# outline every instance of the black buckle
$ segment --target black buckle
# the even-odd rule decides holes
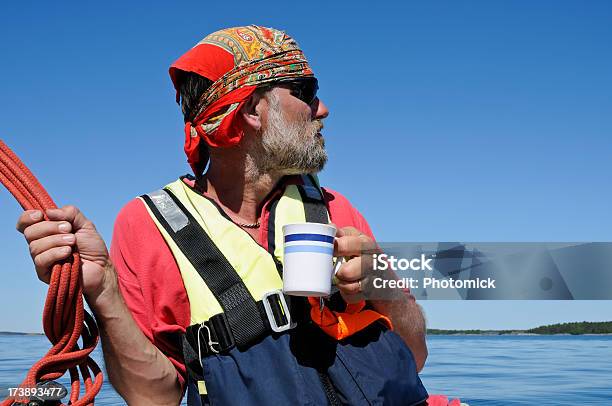
[[[235,341],[227,320],[225,313],[221,313],[211,317],[208,321],[201,323],[197,328],[196,336],[197,340],[197,347],[198,355],[200,358],[204,355],[215,353],[224,353],[235,347]],[[202,345],[204,344],[206,348],[206,353],[202,355]]]
[[[291,314],[283,293],[281,290],[274,290],[263,295],[262,300],[267,318],[270,324],[271,329],[275,332],[282,332],[294,328],[297,324],[291,320]]]

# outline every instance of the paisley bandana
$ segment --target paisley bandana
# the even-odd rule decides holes
[[[207,36],[194,47],[178,59],[170,68],[170,75],[177,93],[177,102],[179,102],[179,71],[192,72],[212,80],[213,83],[200,98],[193,121],[185,123],[185,152],[189,162],[196,175],[200,175],[204,169],[207,157],[200,157],[200,142],[204,141],[208,145],[215,147],[228,147],[238,144],[244,135],[238,119],[238,111],[259,85],[293,77],[315,77],[304,55],[293,38],[279,30],[251,25],[220,30]]]

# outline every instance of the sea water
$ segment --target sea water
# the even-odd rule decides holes
[[[429,357],[421,378],[430,393],[458,397],[472,406],[491,405],[612,405],[612,336],[428,336]],[[0,395],[5,395],[6,388],[17,386],[29,368],[49,347],[46,337],[37,335],[24,336],[0,335]],[[96,405],[125,405],[106,380],[96,401]],[[100,348],[94,352],[94,358],[102,365]],[[68,387],[68,381],[64,379],[63,383]]]
[[[461,398],[472,406],[485,405],[612,405],[612,336],[502,336],[428,336],[429,355],[426,366],[420,375],[429,393],[439,393]]]

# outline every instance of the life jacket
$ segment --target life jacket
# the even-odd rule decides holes
[[[283,225],[308,221],[328,223],[329,217],[317,179],[305,174],[300,185],[289,184],[267,203],[267,250],[255,242],[251,236],[231,221],[215,202],[192,189],[182,178],[157,191],[140,197],[172,252],[179,268],[189,300],[191,324],[181,338],[183,353],[188,372],[188,405],[253,405],[286,404],[304,405],[339,404],[364,405],[377,404],[418,405],[425,401],[427,393],[418,376],[412,353],[399,336],[392,331],[386,318],[366,307],[365,302],[349,307],[335,294],[328,300],[287,297],[282,293]]]

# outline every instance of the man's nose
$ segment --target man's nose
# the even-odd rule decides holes
[[[315,102],[312,106],[313,118],[314,119],[323,119],[329,116],[329,111],[327,107],[321,100],[317,98]]]

